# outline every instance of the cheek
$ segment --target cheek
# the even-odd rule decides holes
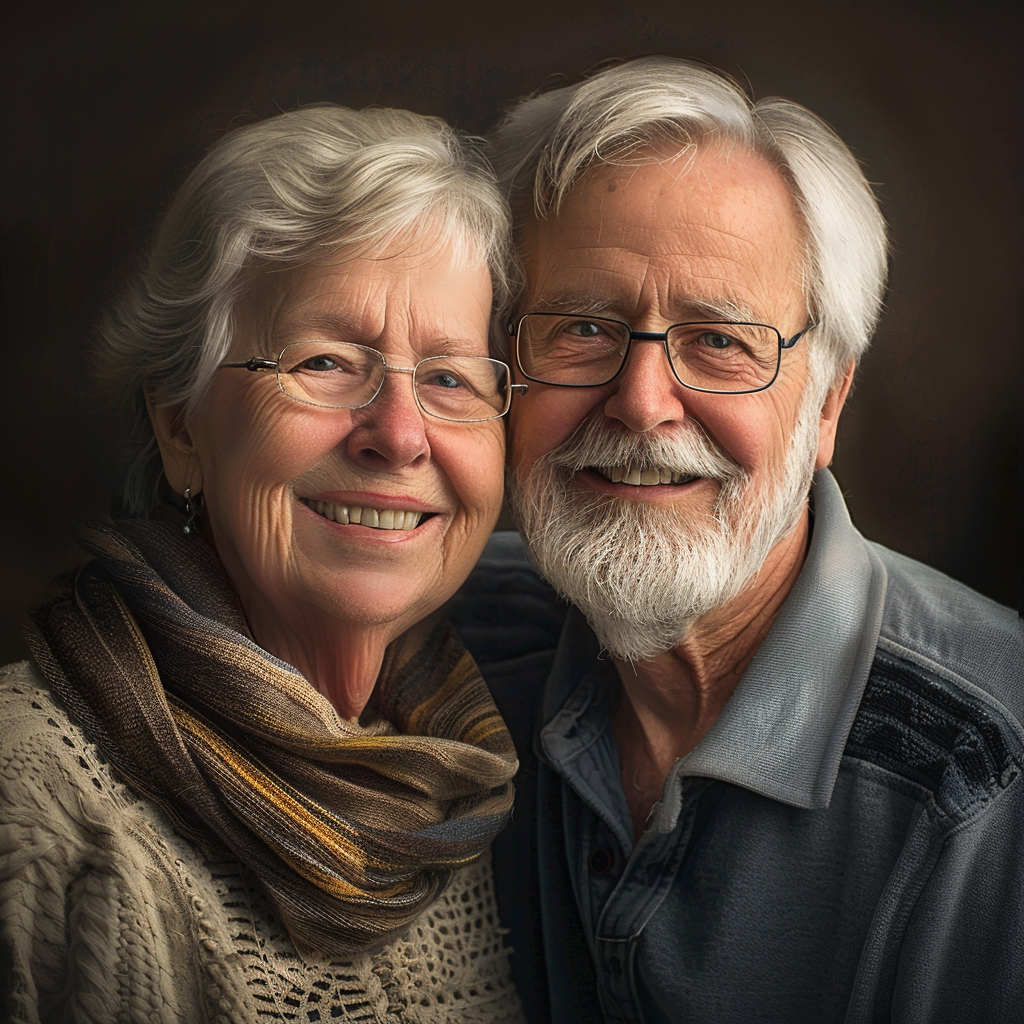
[[[523,474],[528,474],[538,459],[565,441],[573,432],[601,403],[594,398],[594,389],[570,389],[546,388],[542,385],[531,384],[531,391],[514,399],[510,412],[508,438],[511,467]]]
[[[242,559],[273,564],[287,559],[281,548],[290,534],[292,510],[291,483],[336,444],[338,423],[321,422],[279,401],[277,393],[241,403],[224,402],[208,420],[197,447],[202,458],[208,514],[222,559],[233,563],[228,547],[238,552]]]
[[[473,430],[473,438],[446,435],[443,443],[431,441],[434,459],[451,486],[456,500],[457,512],[445,536],[445,562],[458,565],[462,571],[476,562],[494,527],[502,507],[505,445],[504,425],[496,421]],[[468,433],[467,428],[458,428]]]
[[[490,531],[500,511],[503,497],[503,487],[505,452],[505,427],[499,420],[486,424],[481,424],[478,436],[474,437],[472,444],[460,445],[457,457],[453,458],[453,467],[449,474],[460,500],[460,504],[470,520],[478,521]]]
[[[293,403],[283,404],[276,393],[238,410],[227,406],[211,425],[207,448],[213,482],[222,486],[229,481],[234,488],[242,483],[258,491],[284,488],[318,461],[338,443],[340,423],[308,416],[302,408]]]
[[[750,474],[775,476],[780,472],[789,449],[792,433],[795,428],[799,395],[795,400],[789,389],[773,387],[766,391],[749,396],[711,396],[715,404],[695,410],[691,402],[691,409],[714,443]]]

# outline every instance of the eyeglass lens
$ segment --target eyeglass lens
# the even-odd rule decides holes
[[[372,402],[381,388],[387,369],[384,355],[375,349],[351,343],[310,341],[291,344],[283,350],[278,361],[278,378],[281,390],[291,397],[308,404],[331,408],[360,408]],[[507,411],[509,400],[509,373],[504,363],[485,357],[454,355],[441,355],[419,360],[413,374],[413,385],[417,403],[423,411],[442,419],[466,422],[482,421],[499,417]]]
[[[539,313],[523,315],[519,326],[517,348],[520,364],[527,376],[546,383],[591,386],[607,383],[620,371],[629,348],[630,328],[624,322],[601,318]],[[667,347],[672,367],[681,383],[703,390],[718,392],[739,392],[759,390],[772,382],[778,370],[780,354],[780,334],[772,327],[756,324],[703,322],[674,325],[667,333]]]

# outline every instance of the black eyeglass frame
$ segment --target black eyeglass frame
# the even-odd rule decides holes
[[[433,359],[446,358],[445,356],[429,356],[417,361],[414,366],[408,367],[389,364],[382,352],[372,347],[350,342],[344,344],[370,352],[380,358],[384,373],[379,384],[369,399],[357,405],[349,406],[330,406],[306,400],[286,391],[281,380],[280,361],[285,352],[291,345],[285,346],[276,359],[254,355],[244,362],[221,362],[216,369],[239,368],[254,372],[274,371],[277,380],[278,388],[285,397],[310,407],[333,410],[366,408],[378,397],[386,379],[387,371],[411,374],[414,400],[421,413],[443,422],[460,423],[481,423],[502,418],[508,413],[515,389],[528,390],[528,385],[513,383],[511,368],[504,361],[482,356],[462,356],[462,358],[485,359],[490,362],[499,364],[504,367],[508,381],[503,409],[492,416],[468,419],[458,419],[442,416],[425,408],[421,401],[416,384],[415,374],[420,365]]]
[[[549,386],[574,388],[603,387],[615,380],[625,367],[633,340],[661,341],[672,374],[681,386],[701,393],[734,395],[753,394],[766,390],[776,381],[781,368],[781,354],[783,350],[792,348],[806,334],[819,325],[812,323],[789,338],[785,338],[779,330],[771,325],[749,321],[707,320],[689,321],[672,324],[663,332],[635,331],[628,322],[616,318],[570,313],[559,313],[540,310],[527,312],[508,322],[506,328],[509,335],[515,338],[515,358],[518,369],[526,379]],[[775,371],[771,379],[761,386],[737,391],[725,391],[689,384],[680,378],[673,361],[668,345],[668,335],[674,328],[707,324],[713,326],[747,326],[763,328],[774,332],[778,340],[778,348]],[[625,328],[627,333],[626,347],[620,364],[615,373],[603,382],[583,384],[548,381],[530,374],[524,369],[520,355],[520,332],[523,321],[532,316],[563,316],[567,318],[617,324]]]

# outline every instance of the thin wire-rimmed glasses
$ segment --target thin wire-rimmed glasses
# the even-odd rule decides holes
[[[254,356],[244,362],[223,362],[218,368],[242,368],[257,372],[275,371],[281,393],[304,404],[331,409],[358,409],[369,405],[380,393],[387,371],[411,374],[415,400],[422,413],[448,421],[474,423],[500,418],[508,411],[513,389],[524,385],[512,385],[508,364],[488,357],[461,355],[442,355],[427,357],[408,367],[388,364],[382,352],[370,347],[346,342],[303,341],[287,345],[276,359]]]
[[[782,350],[793,347],[815,324],[787,339],[775,328],[765,324],[724,321],[704,321],[673,324],[663,332],[636,331],[622,320],[576,314],[531,312],[508,324],[508,333],[516,338],[516,360],[526,379],[550,385],[570,387],[592,387],[607,384],[621,372],[633,341],[662,341],[674,376],[686,388],[709,393],[749,394],[769,388],[779,374]]]

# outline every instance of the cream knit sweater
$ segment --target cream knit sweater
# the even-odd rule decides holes
[[[376,952],[343,961],[295,950],[258,882],[226,852],[223,861],[211,862],[175,833],[159,808],[120,782],[92,744],[68,718],[33,665],[25,662],[0,668],[0,1021],[169,1022],[347,1021],[428,1024],[439,1022],[520,1022],[522,1017],[496,915],[489,856],[460,871],[446,892],[403,935]]]

